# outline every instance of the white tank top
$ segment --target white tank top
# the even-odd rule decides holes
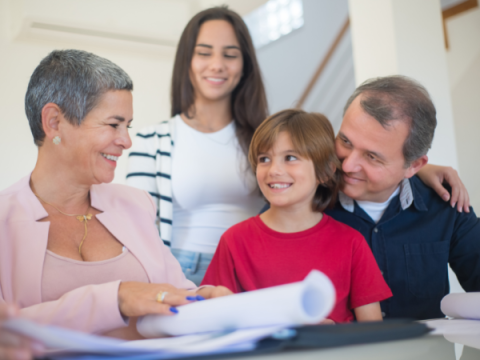
[[[221,236],[229,227],[259,213],[264,203],[256,184],[256,180],[240,147],[235,132],[235,125],[233,121],[220,131],[213,133],[202,133],[192,128],[185,123],[179,115],[175,117],[175,141],[172,159],[173,226],[172,241],[172,248],[205,253],[214,253]]]

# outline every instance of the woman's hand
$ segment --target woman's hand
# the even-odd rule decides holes
[[[31,359],[35,355],[41,355],[43,348],[40,344],[32,342],[21,336],[8,331],[2,328],[2,322],[18,315],[18,309],[14,306],[0,303],[0,360],[24,360]]]
[[[327,318],[323,320],[318,324],[323,325],[334,325],[335,323],[334,321],[328,318]]]
[[[182,289],[178,289],[169,284],[155,284],[136,282],[121,282],[118,292],[118,302],[120,311],[124,317],[136,317],[151,314],[173,315],[179,311],[175,307],[180,305],[184,305],[196,300],[196,292]],[[161,303],[157,301],[157,295],[165,292],[167,293]]]
[[[449,200],[452,207],[457,207],[457,211],[460,212],[464,211],[468,213],[471,211],[469,210],[470,202],[468,192],[460,178],[457,171],[451,167],[440,166],[427,164],[418,173],[418,175],[424,183],[435,191],[443,200],[447,201]],[[445,181],[451,186],[452,190],[451,197],[449,192],[442,185]]]
[[[223,286],[217,286],[215,287],[211,286],[207,286],[197,290],[197,294],[201,296],[206,299],[208,299],[225,296],[231,295],[234,293],[227,288]]]

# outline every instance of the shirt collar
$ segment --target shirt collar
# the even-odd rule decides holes
[[[400,192],[399,196],[402,209],[404,210],[411,206],[413,202],[414,198],[412,188],[409,179],[403,179],[400,185]],[[354,199],[353,199],[346,195],[342,192],[339,192],[339,201],[343,208],[348,211],[352,213],[354,212]]]

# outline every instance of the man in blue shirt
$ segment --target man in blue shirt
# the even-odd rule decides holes
[[[400,75],[370,80],[358,87],[347,103],[342,124],[336,139],[336,152],[342,163],[345,185],[334,209],[326,210],[327,214],[361,232],[369,244],[386,281],[393,293],[393,297],[382,302],[382,314],[387,318],[407,317],[417,319],[444,317],[440,309],[440,300],[449,293],[448,266],[449,262],[465,291],[480,291],[480,222],[472,210],[468,213],[458,212],[420,181],[415,174],[428,162],[427,153],[432,141],[436,124],[436,110],[427,92],[420,84]]]

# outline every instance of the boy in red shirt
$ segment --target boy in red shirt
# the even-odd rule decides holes
[[[334,204],[342,180],[339,161],[335,154],[333,129],[329,121],[323,115],[295,110],[284,110],[266,119],[255,132],[250,146],[249,161],[256,175],[259,187],[271,207],[266,212],[235,225],[224,233],[202,283],[210,285],[223,285],[236,293],[269,287],[303,280],[312,269],[320,270],[330,278],[336,289],[336,304],[329,317],[333,322],[346,322],[354,320],[353,311],[358,321],[382,320],[379,302],[393,295],[382,276],[368,244],[360,233],[322,213],[327,206]]]

